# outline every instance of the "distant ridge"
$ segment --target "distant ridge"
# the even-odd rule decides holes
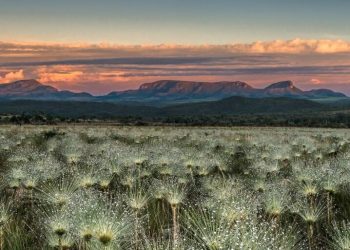
[[[56,93],[59,91],[57,89],[51,86],[44,85],[39,82],[35,80],[31,79],[32,80],[25,80],[17,81],[12,83],[2,84],[0,86],[0,95],[4,97],[15,97],[13,96],[23,97],[33,95],[42,95]]]
[[[44,85],[37,81],[32,79],[28,80],[22,80],[10,83],[4,84],[0,84],[0,98],[11,99],[24,99],[47,100],[88,100],[94,97],[90,93],[76,93],[69,91],[60,91],[53,87],[48,85]]]

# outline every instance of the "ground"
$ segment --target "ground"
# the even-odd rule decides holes
[[[214,249],[348,249],[350,238],[350,197],[348,192],[350,185],[350,137],[348,129],[230,127],[183,127],[159,126],[139,127],[100,123],[92,125],[18,126],[0,126],[0,249]]]

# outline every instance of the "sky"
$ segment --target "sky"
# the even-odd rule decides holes
[[[275,81],[290,80],[303,89],[322,88],[329,88],[350,94],[350,16],[347,12],[350,8],[350,1],[346,0],[215,0],[130,0],[126,1],[112,0],[62,0],[58,1],[36,0],[0,0],[0,83],[6,83],[17,80],[33,78],[61,89],[66,89],[79,92],[86,91],[95,94],[103,94],[111,91],[137,88],[141,83],[164,79],[173,79],[197,81],[244,81],[256,87],[262,87]]]

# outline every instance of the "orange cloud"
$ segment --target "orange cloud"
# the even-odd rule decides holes
[[[35,71],[36,77],[38,81],[47,83],[50,82],[73,82],[77,81],[81,79],[84,73],[81,71],[73,70],[73,72],[69,66],[55,66],[51,67],[43,66],[45,67],[40,67]]]
[[[292,54],[321,54],[350,53],[350,41],[340,40],[331,40],[323,39],[319,40],[313,39],[297,39],[290,40],[260,41],[245,44],[241,43],[223,44],[207,44],[197,45],[175,44],[162,44],[154,45],[150,44],[136,45],[125,45],[105,43],[96,44],[80,43],[44,43],[40,42],[36,43],[0,42],[0,62],[4,63],[18,61],[18,57],[23,61],[54,60],[77,58],[100,58],[123,57],[137,57],[150,56],[154,57],[171,56],[230,56],[238,53],[255,54],[269,54],[273,53]]]
[[[129,83],[130,77],[126,77],[126,72],[114,69],[107,69],[94,66],[78,65],[55,65],[53,66],[42,66],[31,68],[30,75],[41,83],[48,84],[61,90],[84,91],[93,92],[91,93],[108,92],[114,90],[114,85]],[[133,80],[138,79],[133,77]]]
[[[4,75],[4,77],[1,77],[0,75],[0,83],[7,83],[18,80],[24,79],[24,72],[21,68],[21,70],[9,72]]]

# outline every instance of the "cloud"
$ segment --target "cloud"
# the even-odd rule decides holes
[[[27,68],[28,74],[30,77],[35,79],[42,83],[51,85],[61,90],[70,90],[79,92],[84,91],[94,93],[109,92],[113,90],[122,83],[129,83],[130,79],[126,76],[125,71],[109,68],[99,67],[87,65],[52,65],[50,66],[37,66]],[[141,79],[136,76],[132,79],[141,81]]]
[[[311,40],[295,39],[286,41],[282,40],[278,40],[269,42],[255,42],[251,44],[246,45],[242,45],[242,52],[253,53],[281,53],[290,54],[313,53],[317,53],[324,54],[333,53],[350,52],[350,42],[342,40]]]
[[[317,85],[322,83],[323,82],[319,79],[314,78],[310,80],[311,83]]]
[[[45,66],[37,68],[34,72],[38,81],[44,82],[46,83],[51,82],[73,82],[78,80],[83,76],[83,72],[78,70],[73,70],[69,67],[62,65],[58,65],[60,66],[51,67]]]
[[[17,71],[13,71],[6,73],[2,78],[0,75],[0,83],[7,83],[18,80],[24,79],[24,71],[25,70],[21,69]]]
[[[218,57],[228,56],[243,54],[323,54],[350,53],[350,41],[340,40],[332,40],[295,39],[291,40],[279,40],[262,42],[261,41],[245,44],[239,43],[214,45],[216,44],[192,45],[170,44],[148,45],[123,45],[103,43],[98,44],[76,43],[30,43],[0,42],[0,63],[23,62],[32,62],[52,60],[52,61],[76,59],[109,58],[118,58],[139,57],[139,58],[152,57]]]

